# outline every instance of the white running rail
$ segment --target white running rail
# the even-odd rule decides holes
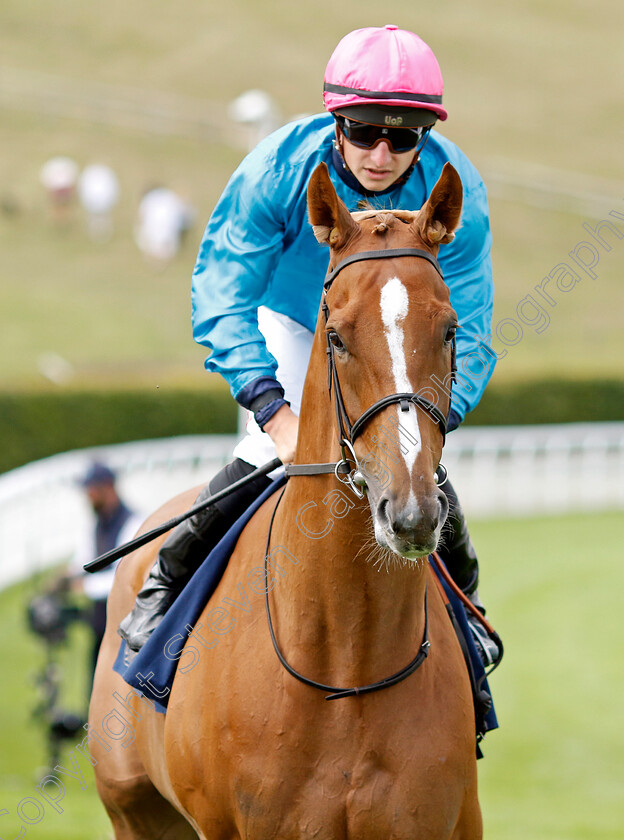
[[[206,482],[229,460],[237,437],[224,435],[220,436],[193,436],[136,442],[69,452],[31,463],[0,476],[0,588],[62,561],[70,560],[78,547],[85,543],[85,532],[93,526],[94,520],[83,490],[78,483],[92,460],[96,459],[109,465],[117,474],[119,495],[135,510],[147,515],[178,493]]]
[[[92,527],[92,515],[77,483],[94,457],[105,462],[117,471],[120,493],[132,507],[147,514],[178,492],[207,482],[230,458],[236,436],[196,436],[130,443],[71,452],[38,461],[0,476],[0,588],[71,557],[87,529]],[[624,423],[598,423],[461,429],[449,435],[443,458],[468,518],[533,516],[542,514],[624,509]]]

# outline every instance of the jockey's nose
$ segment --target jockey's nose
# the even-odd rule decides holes
[[[381,168],[383,165],[387,165],[392,158],[392,153],[390,147],[389,142],[385,140],[381,140],[371,151],[371,161],[377,166]]]

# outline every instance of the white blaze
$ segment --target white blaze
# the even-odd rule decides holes
[[[404,336],[403,325],[409,309],[409,301],[407,290],[398,277],[393,277],[382,287],[380,301],[381,315],[391,359],[396,393],[414,392],[408,377],[404,346]],[[400,439],[406,464],[410,474],[420,448],[421,437],[418,423],[417,408],[411,405],[409,412],[403,412],[397,404],[398,421],[413,438],[410,438],[400,430]],[[414,444],[414,439],[419,442]]]

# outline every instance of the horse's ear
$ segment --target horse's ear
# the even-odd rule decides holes
[[[426,244],[433,245],[445,244],[451,242],[454,237],[454,231],[458,226],[461,214],[463,194],[461,179],[455,168],[448,161],[444,166],[442,172],[427,201],[418,214],[413,224],[416,231]]]
[[[308,187],[307,196],[309,218],[313,228],[314,235],[320,243],[325,243],[336,249],[343,247],[350,237],[360,229],[352,217],[344,203],[340,200],[331,181],[326,163],[320,163],[312,174]]]

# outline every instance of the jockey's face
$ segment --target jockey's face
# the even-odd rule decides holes
[[[373,148],[365,149],[354,145],[340,132],[339,140],[344,160],[349,169],[365,189],[372,191],[382,191],[388,188],[406,172],[413,162],[416,152],[415,148],[402,153],[393,153],[387,141],[381,140]]]

